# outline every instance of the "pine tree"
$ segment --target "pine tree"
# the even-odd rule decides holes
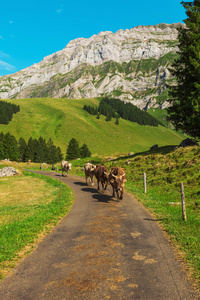
[[[15,137],[9,133],[6,133],[4,137],[4,153],[6,157],[4,158],[10,159],[12,161],[17,161],[18,159],[18,143]]]
[[[168,109],[168,115],[167,119],[172,122],[172,123],[178,131],[179,129],[195,138],[200,138],[200,0],[196,0],[192,2],[183,2],[183,6],[186,10],[187,19],[184,20],[186,27],[179,27],[178,32],[179,45],[178,58],[174,62],[170,71],[176,80],[176,84],[170,86],[170,93],[169,91],[170,98],[168,101],[172,104]]]
[[[91,153],[87,145],[84,143],[82,147],[80,149],[80,154],[81,158],[90,157],[91,155]]]
[[[33,139],[31,136],[28,141],[27,147],[25,153],[25,161],[27,162],[29,160],[33,161],[31,162],[35,161],[35,157],[36,149],[37,145],[36,144],[37,140],[33,140]]]
[[[25,153],[27,146],[26,141],[22,138],[20,138],[18,144],[18,148],[19,158],[21,158],[24,163],[25,160]]]
[[[72,138],[69,143],[66,153],[66,160],[70,160],[75,159],[80,157],[80,153],[79,144],[77,140],[73,138]]]
[[[3,160],[5,158],[4,145],[4,134],[2,131],[0,134],[0,160]]]

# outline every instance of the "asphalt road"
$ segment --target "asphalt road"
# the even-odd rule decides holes
[[[86,186],[84,178],[69,176],[62,179],[75,191],[75,201],[69,214],[65,216],[50,234],[46,236],[33,252],[16,267],[12,275],[8,276],[0,285],[0,299],[4,300],[59,299],[85,299],[90,300],[106,299],[123,300],[134,299],[162,300],[185,299],[200,299],[199,295],[195,292],[182,267],[182,263],[177,257],[168,240],[160,229],[158,224],[147,211],[126,192],[123,200],[118,202],[112,196],[111,188],[104,194],[97,191],[96,187]],[[58,175],[50,172],[37,172],[59,179]]]

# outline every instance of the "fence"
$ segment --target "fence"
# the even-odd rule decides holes
[[[182,217],[185,222],[187,219],[186,214],[186,210],[185,199],[184,186],[182,182],[180,184],[181,201],[182,207]],[[143,173],[143,176],[144,190],[145,195],[147,192],[147,180],[146,173]]]

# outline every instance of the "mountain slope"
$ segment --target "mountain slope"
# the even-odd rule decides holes
[[[27,99],[6,100],[12,102],[20,106],[20,112],[14,115],[12,121],[7,125],[0,124],[0,132],[9,132],[17,138],[23,137],[27,142],[30,136],[38,139],[40,135],[47,140],[52,137],[55,145],[60,147],[64,155],[69,142],[73,137],[78,140],[81,147],[85,142],[93,155],[106,156],[123,154],[128,155],[129,152],[138,152],[148,150],[152,145],[157,144],[160,146],[169,145],[178,145],[184,138],[172,130],[161,126],[156,127],[146,126],[142,126],[126,120],[119,119],[119,125],[115,125],[115,119],[109,122],[105,122],[105,117],[101,115],[99,119],[83,110],[83,105],[98,106],[100,100],[96,99],[62,99],[44,98],[42,99],[33,98]]]
[[[120,30],[115,33],[109,32],[102,32],[87,39],[81,38],[71,41],[64,49],[46,57],[42,61],[14,74],[0,77],[0,98],[4,99],[11,98],[44,97],[87,98],[105,96],[111,96],[118,97],[122,100],[131,100],[133,103],[141,108],[148,108],[156,104],[156,97],[160,95],[166,88],[166,81],[170,79],[167,66],[171,64],[176,54],[177,48],[177,26],[185,26],[180,23],[176,24],[161,24],[154,26],[141,26],[133,28],[129,30]]]

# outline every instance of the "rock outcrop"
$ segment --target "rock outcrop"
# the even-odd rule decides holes
[[[80,38],[71,41],[64,49],[46,57],[42,61],[14,74],[0,77],[0,98],[4,99],[11,98],[47,97],[86,98],[103,96],[116,97],[126,101],[133,101],[133,104],[143,109],[148,109],[157,104],[160,95],[166,90],[166,82],[171,78],[167,68],[171,63],[176,55],[177,47],[177,27],[185,24],[177,23],[179,24],[161,24],[154,26],[141,26],[135,27],[129,30],[120,30],[115,33],[108,31],[94,35],[88,39]]]
[[[5,167],[1,169],[0,172],[0,177],[11,176],[19,174],[17,170],[15,168],[11,167]]]

